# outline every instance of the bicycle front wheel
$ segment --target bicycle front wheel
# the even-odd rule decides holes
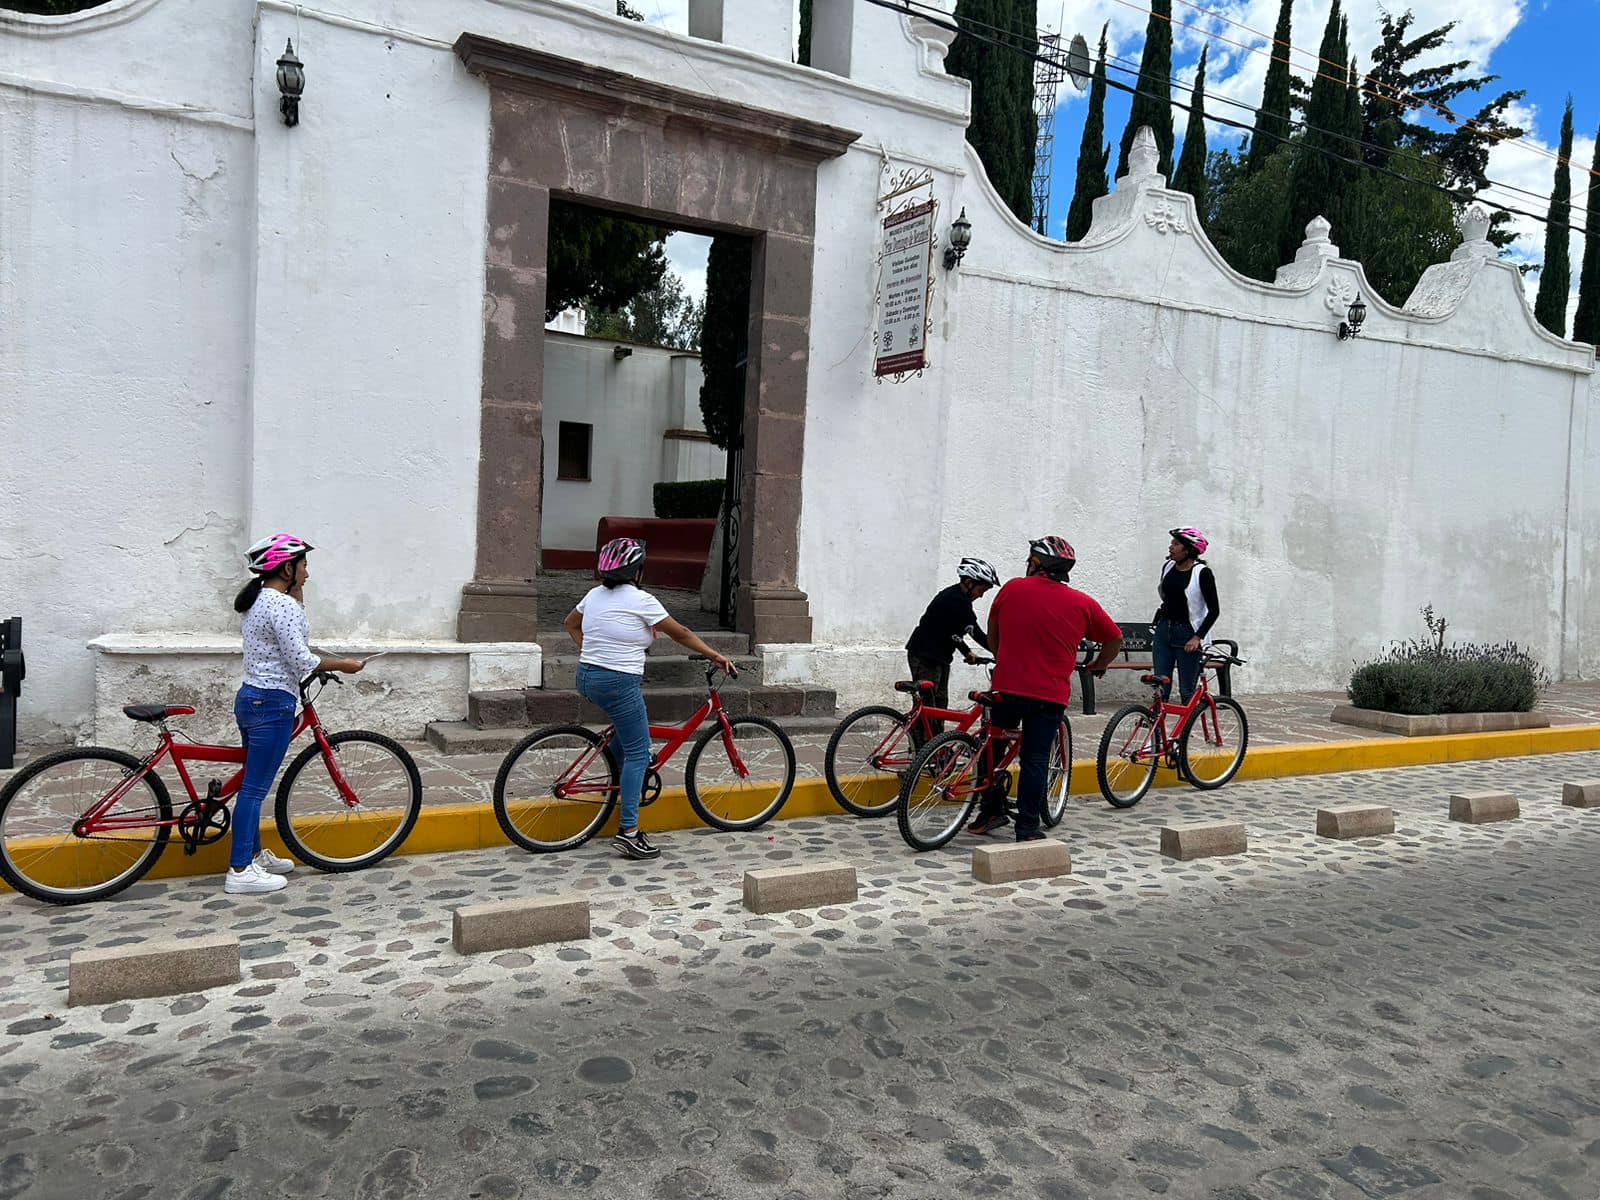
[[[1101,792],[1111,805],[1118,808],[1131,808],[1141,800],[1151,787],[1162,756],[1156,718],[1151,708],[1135,704],[1120,709],[1105,727],[1097,754],[1097,775]]]
[[[422,790],[418,768],[409,753],[393,739],[369,731],[351,730],[329,734],[326,757],[318,744],[309,745],[290,763],[277,792],[275,814],[277,831],[291,853],[301,861],[326,872],[341,873],[373,865],[395,851],[409,834],[420,813]],[[322,769],[307,769],[320,759]],[[341,779],[354,803],[339,785]]]
[[[943,847],[961,830],[980,797],[978,786],[983,781],[978,738],[961,731],[947,731],[928,742],[907,773],[897,800],[897,818],[903,838],[914,850],[927,851]]]
[[[573,725],[542,728],[527,736],[511,750],[501,764],[494,784],[493,805],[498,822],[510,841],[528,851],[540,853],[563,851],[585,843],[604,825],[619,801],[620,767],[612,746],[587,727]]]
[[[169,839],[173,814],[170,796],[160,776],[151,771],[141,775],[142,763],[130,754],[107,748],[82,748],[49,755],[23,768],[0,792],[0,874],[14,890],[43,902],[69,905],[109,897],[136,882],[153,866]],[[78,831],[78,821],[108,795],[115,793],[118,798],[99,820],[113,827],[84,835]]]
[[[1220,787],[1234,776],[1242,764],[1248,741],[1248,727],[1244,710],[1236,701],[1226,697],[1212,697],[1209,703],[1202,704],[1188,723],[1180,739],[1179,762],[1186,776],[1197,789],[1210,790]]]
[[[910,765],[914,754],[905,713],[888,706],[867,706],[848,715],[836,727],[825,750],[824,775],[833,798],[847,811],[861,817],[884,816],[895,808],[901,775]]]
[[[1042,813],[1043,822],[1046,827],[1055,828],[1060,823],[1064,816],[1069,797],[1072,766],[1072,735],[1069,721],[1064,716],[1057,737],[1053,742],[1047,772],[1047,780]]]
[[[796,775],[796,755],[790,740],[777,724],[765,718],[749,716],[729,718],[726,734],[719,721],[698,738],[688,760],[685,778],[687,797],[692,808],[706,824],[726,832],[756,829],[779,812],[791,793]]]

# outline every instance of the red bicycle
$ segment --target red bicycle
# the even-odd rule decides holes
[[[796,755],[790,739],[773,721],[757,716],[729,716],[715,684],[716,666],[706,666],[707,700],[681,725],[649,725],[650,737],[664,743],[652,753],[641,797],[641,806],[652,804],[662,791],[661,769],[707,720],[712,721],[690,750],[685,776],[686,797],[696,814],[711,827],[727,831],[753,830],[772,818],[787,801],[796,777]],[[502,763],[494,784],[493,807],[501,828],[512,842],[532,852],[553,852],[577,847],[596,835],[618,803],[621,769],[611,726],[598,733],[580,724],[540,728],[517,744]],[[771,779],[772,769],[781,765],[781,779]]]
[[[1222,665],[1244,665],[1245,660],[1213,649],[1205,656],[1194,693],[1185,705],[1162,700],[1162,688],[1170,683],[1168,677],[1145,673],[1140,680],[1155,689],[1151,703],[1126,705],[1111,718],[1102,735],[1097,756],[1097,774],[1101,792],[1113,807],[1132,808],[1150,790],[1158,766],[1176,769],[1191,785],[1204,790],[1219,788],[1237,774],[1248,745],[1248,726],[1244,709],[1230,697],[1212,694],[1206,673]],[[1168,717],[1175,719],[1174,733],[1168,734]]]
[[[969,694],[983,716],[978,735],[961,730],[947,731],[925,744],[904,777],[896,799],[898,823],[904,840],[918,851],[935,850],[947,844],[966,824],[979,800],[996,786],[1009,794],[1014,773],[1008,769],[1021,751],[1021,731],[993,725],[991,707],[1001,699],[997,693],[973,691]],[[1048,761],[1042,820],[1051,827],[1060,822],[1070,790],[1072,751],[1070,723],[1064,715]]]
[[[930,702],[935,685],[928,681],[897,681],[893,689],[909,695],[911,707],[906,712],[886,705],[868,705],[846,715],[835,729],[825,750],[824,775],[833,798],[847,811],[862,817],[884,816],[896,807],[899,783],[922,744],[935,735],[934,723],[946,721],[962,732],[972,727],[983,713],[982,704],[975,703],[968,709],[940,708]],[[873,796],[887,794],[888,799],[874,803]]]
[[[77,748],[50,755],[27,766],[0,791],[0,874],[13,889],[44,902],[71,904],[106,898],[132,885],[152,868],[176,829],[188,854],[227,835],[232,817],[228,804],[243,782],[244,747],[192,742],[170,728],[168,721],[195,713],[193,706],[132,704],[123,710],[130,719],[157,727],[158,746],[143,759],[106,746]],[[415,761],[399,743],[374,732],[354,730],[326,733],[313,702],[334,676],[319,670],[300,684],[301,707],[291,737],[310,732],[313,739],[285,770],[276,794],[275,826],[287,849],[303,862],[327,872],[348,872],[381,861],[403,843],[420,813],[422,789]],[[211,779],[201,793],[189,768],[194,763],[238,764],[227,780]],[[190,800],[178,813],[159,768],[169,760]],[[320,759],[323,772],[305,770]]]

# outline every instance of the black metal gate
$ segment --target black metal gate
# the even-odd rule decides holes
[[[719,624],[730,631],[736,628],[736,595],[739,584],[739,559],[741,527],[742,455],[744,444],[744,419],[743,415],[748,357],[745,353],[735,363],[738,423],[729,439],[722,513],[722,554],[719,608]]]

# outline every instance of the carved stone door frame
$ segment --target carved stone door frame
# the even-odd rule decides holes
[[[544,320],[549,205],[552,196],[694,229],[735,232],[752,238],[752,283],[741,490],[743,510],[736,625],[759,643],[806,642],[812,637],[808,600],[796,585],[818,164],[844,153],[859,133],[703,96],[596,66],[464,33],[454,47],[468,70],[487,81],[491,116],[476,564],[473,580],[464,587],[457,632],[462,641],[532,641],[538,631],[536,579],[541,547]]]

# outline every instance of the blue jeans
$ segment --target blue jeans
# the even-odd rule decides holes
[[[576,681],[577,691],[585,698],[605,711],[616,729],[615,742],[623,753],[619,793],[621,830],[632,830],[638,827],[639,800],[650,757],[650,738],[647,713],[642,694],[642,676],[629,674],[590,664],[579,664]]]
[[[1000,701],[991,708],[991,721],[996,728],[1015,729],[1021,726],[1021,742],[1018,759],[1017,818],[1015,829],[1016,838],[1020,841],[1040,832],[1044,798],[1048,779],[1049,761],[1065,712],[1063,705],[1039,699],[1002,695]],[[998,788],[985,793],[980,804],[980,813],[991,816],[1004,810],[1004,792]]]
[[[1152,655],[1153,673],[1171,678],[1176,663],[1180,687],[1180,701],[1186,703],[1194,691],[1199,676],[1202,651],[1188,652],[1183,648],[1190,638],[1195,636],[1192,626],[1187,622],[1176,622],[1164,618],[1155,624],[1152,640]],[[1170,683],[1163,688],[1163,699],[1170,698]]]
[[[260,829],[261,808],[286,754],[293,733],[297,700],[287,692],[244,685],[236,697],[235,713],[246,755],[243,781],[233,805],[230,867],[245,868],[261,850]]]

